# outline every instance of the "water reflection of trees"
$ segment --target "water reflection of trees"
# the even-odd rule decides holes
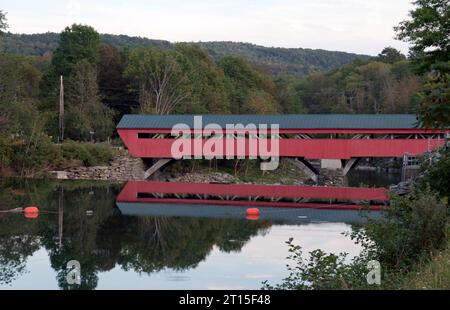
[[[115,199],[121,187],[106,184],[94,185],[84,182],[71,182],[60,184],[53,182],[39,182],[31,184],[8,186],[4,185],[0,187],[0,198],[4,195],[9,196],[8,206],[19,207],[32,203],[37,203],[50,214],[41,215],[37,221],[27,220],[18,215],[0,216],[0,283],[10,283],[25,271],[26,259],[42,246],[48,251],[52,268],[58,272],[57,279],[59,286],[64,289],[74,288],[68,286],[66,282],[67,269],[66,264],[71,260],[78,260],[82,267],[82,283],[77,289],[95,289],[98,284],[98,273],[111,270],[117,265],[124,269],[142,273],[152,273],[168,268],[176,270],[184,270],[195,267],[204,260],[214,247],[226,252],[239,251],[251,237],[264,232],[271,224],[267,222],[249,222],[245,220],[224,219],[176,218],[152,217],[124,217],[115,206]],[[58,203],[63,186],[63,222],[58,221],[58,214],[62,209]],[[88,210],[94,211],[92,216],[87,215]],[[23,193],[15,196],[11,191]],[[0,205],[4,210],[7,205]]]
[[[25,235],[10,236],[6,237],[2,235],[0,238],[0,285],[10,284],[20,276],[26,272],[26,259],[39,249],[40,245],[37,238],[35,236]]]
[[[8,285],[21,276],[26,270],[26,259],[41,247],[38,236],[39,226],[37,222],[24,221],[23,217],[19,214],[9,214],[0,212],[0,285]],[[12,184],[3,181],[0,185],[0,211],[13,209],[21,205],[27,198],[25,192],[18,189]]]

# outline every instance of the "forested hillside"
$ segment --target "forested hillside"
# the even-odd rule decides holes
[[[261,69],[276,75],[283,74],[289,74],[297,77],[301,77],[314,72],[328,71],[350,63],[357,59],[363,60],[367,60],[369,56],[342,52],[296,48],[281,48],[273,47],[269,48],[248,43],[222,42],[201,42],[200,45],[207,50],[212,57],[217,61],[227,55],[231,55],[243,58]]]
[[[326,71],[337,68],[345,64],[350,63],[356,59],[367,60],[368,56],[342,52],[296,48],[294,49],[265,47],[247,43],[225,42],[201,42],[199,45],[206,49],[216,62],[220,61],[224,56],[237,56],[245,59],[254,65],[273,74],[289,74],[297,77],[301,77],[313,72]],[[3,40],[3,48],[5,52],[30,56],[41,56],[49,54],[55,51],[58,46],[59,38],[59,34],[55,33],[33,34],[19,34],[5,33]],[[127,47],[131,49],[139,47],[161,47],[167,49],[173,49],[175,45],[167,41],[154,40],[138,37],[132,37],[124,35],[117,35],[101,34],[100,39],[101,43],[110,44],[120,49]]]

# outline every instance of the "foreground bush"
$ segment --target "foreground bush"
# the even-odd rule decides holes
[[[346,262],[347,257],[347,253],[333,254],[327,254],[321,250],[317,250],[310,252],[308,257],[305,258],[300,246],[294,245],[292,238],[287,242],[290,254],[288,260],[292,261],[294,265],[288,265],[289,276],[280,284],[273,286],[266,281],[263,284],[263,289],[272,290],[327,290],[340,289],[361,288],[367,286],[366,275],[367,271],[365,267],[366,260],[357,256],[351,263]]]
[[[338,255],[325,253],[320,250],[312,251],[306,258],[303,254],[300,247],[293,244],[292,238],[288,243],[290,254],[288,258],[293,264],[288,267],[290,274],[282,283],[273,287],[264,281],[264,289],[358,289],[377,288],[367,283],[367,274],[369,273],[368,262],[375,260],[381,264],[382,279],[381,288],[395,289],[400,287],[406,275],[417,268],[418,262],[428,262],[433,254],[446,245],[446,227],[449,217],[447,199],[442,199],[427,186],[424,190],[415,190],[409,195],[405,197],[392,197],[391,206],[385,210],[381,219],[374,220],[368,219],[368,223],[364,227],[356,228],[348,235],[364,248],[362,253],[349,262],[345,252]]]
[[[433,190],[439,193],[441,197],[445,197],[449,198],[450,188],[450,149],[447,150],[438,155],[441,157],[438,161],[430,165],[425,162],[422,166],[424,170],[424,174],[423,178],[418,181],[418,187],[424,187],[428,184],[430,184]]]
[[[407,276],[405,282],[400,286],[404,289],[437,289],[450,290],[450,225],[447,229],[447,246],[443,250],[438,252],[432,256],[431,260],[422,262],[420,262],[412,272]]]
[[[113,149],[107,144],[98,144],[86,143],[71,141],[63,143],[60,147],[61,156],[63,161],[77,161],[81,162],[84,166],[90,166],[105,165],[109,163],[109,161],[113,159],[114,155]]]
[[[380,261],[385,268],[391,269],[408,270],[410,266],[424,255],[440,248],[445,239],[445,228],[448,221],[448,207],[446,199],[442,199],[428,187],[423,190],[416,190],[408,196],[403,197],[393,196],[391,202],[391,206],[386,209],[384,217],[378,220],[372,220],[365,226],[364,230],[353,234],[353,237],[367,249],[372,257]]]

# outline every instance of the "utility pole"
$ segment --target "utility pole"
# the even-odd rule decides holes
[[[59,141],[61,144],[64,140],[64,90],[63,77],[61,74],[60,81],[60,89],[59,108]]]
[[[58,200],[58,233],[59,247],[61,250],[62,246],[63,233],[64,209],[64,190],[61,184]]]

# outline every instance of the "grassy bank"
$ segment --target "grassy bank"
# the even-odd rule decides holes
[[[46,139],[41,139],[33,144],[17,139],[12,143],[10,143],[5,151],[0,168],[0,176],[5,177],[12,177],[16,176],[25,177],[42,177],[47,175],[49,171],[58,170],[63,170],[71,167],[108,165],[115,156],[120,154],[120,151],[106,143],[99,143],[77,142],[68,140],[62,144],[55,144]]]
[[[422,289],[429,289],[450,290],[450,226],[447,226],[447,232],[446,245],[443,250],[438,251],[437,253],[433,254],[430,260],[424,262],[418,263],[415,269],[409,273],[401,287],[404,289],[411,289],[415,290]]]

